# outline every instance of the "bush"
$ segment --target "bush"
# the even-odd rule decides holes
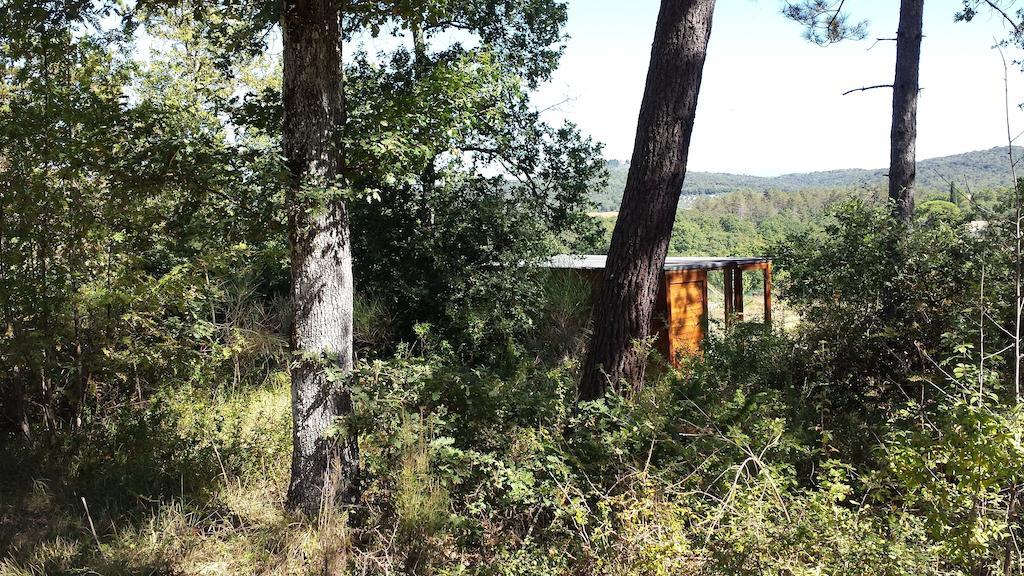
[[[982,261],[991,256],[985,242],[970,235],[964,227],[942,221],[908,228],[893,224],[885,207],[854,202],[837,207],[821,233],[803,233],[776,249],[782,297],[797,310],[803,321],[799,331],[808,389],[808,400],[818,409],[826,428],[856,434],[859,442],[865,435],[854,431],[884,423],[892,409],[906,400],[907,393],[918,394],[920,385],[909,392],[905,385],[909,376],[933,370],[934,359],[949,358],[964,339],[974,339]]]

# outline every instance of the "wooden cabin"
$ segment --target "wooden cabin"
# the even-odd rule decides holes
[[[708,288],[708,271],[722,270],[724,278],[724,314],[726,325],[743,320],[743,272],[752,270],[761,271],[763,275],[764,322],[771,322],[772,263],[770,259],[762,257],[668,257],[665,263],[652,321],[651,333],[657,335],[656,346],[667,358],[675,360],[678,356],[699,350],[708,328],[709,309]],[[583,275],[594,282],[595,290],[599,289],[605,267],[606,255],[557,255],[548,260],[545,266],[553,270],[564,270]]]

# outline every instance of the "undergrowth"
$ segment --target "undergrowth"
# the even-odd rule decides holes
[[[891,229],[884,210],[853,204],[836,212],[821,234],[800,236],[779,249],[780,283],[802,322],[795,330],[743,324],[707,337],[703,351],[673,368],[657,360],[642,391],[578,404],[575,389],[588,323],[587,286],[567,278],[553,278],[523,340],[493,338],[486,354],[468,353],[442,331],[420,323],[414,344],[388,343],[388,357],[367,353],[390,335],[390,312],[380,299],[358,308],[361,358],[350,382],[356,414],[343,426],[359,435],[363,493],[355,507],[325,510],[315,522],[285,510],[291,438],[289,378],[284,358],[215,348],[192,351],[176,379],[97,399],[102,415],[0,444],[0,575],[85,574],[155,574],[706,575],[980,575],[1021,573],[1019,497],[1024,486],[1024,413],[1014,401],[999,331],[982,341],[970,319],[984,313],[1005,320],[1007,273],[994,243],[965,234],[956,222],[937,221],[908,232]],[[985,288],[978,284],[979,261],[989,268]],[[857,257],[835,271],[827,266],[853,254]],[[926,248],[940,244],[949,247],[938,255]]]
[[[0,574],[322,574],[942,574],[940,548],[927,537],[920,517],[859,502],[865,492],[847,464],[819,459],[807,437],[789,432],[797,422],[780,395],[749,380],[714,378],[717,351],[679,371],[669,370],[641,396],[574,405],[572,390],[576,368],[571,363],[547,369],[525,363],[516,371],[499,373],[448,365],[441,356],[425,357],[402,352],[388,361],[364,362],[354,379],[367,488],[360,506],[310,522],[284,511],[289,458],[288,386],[283,373],[259,389],[216,395],[183,388],[126,414],[111,430],[131,430],[130,439],[106,430],[85,443],[37,448],[36,458],[58,458],[5,490],[0,528],[5,554]],[[768,333],[760,337],[765,362],[791,341]],[[815,458],[820,461],[809,481],[797,472]],[[720,354],[738,354],[723,342]]]

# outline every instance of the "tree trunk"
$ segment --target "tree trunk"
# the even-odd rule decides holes
[[[288,194],[291,257],[293,318],[290,341],[293,357],[292,382],[293,450],[288,506],[312,516],[339,501],[352,501],[357,495],[358,448],[356,434],[345,431],[342,419],[353,411],[347,379],[352,367],[352,293],[351,249],[347,210],[344,201],[330,191],[343,184],[343,151],[339,140],[345,112],[343,96],[341,15],[338,2],[331,0],[286,0],[282,19],[284,66],[283,96],[284,108],[283,146],[290,175]]]
[[[658,18],[630,168],[618,217],[613,233],[600,296],[595,310],[593,335],[579,390],[580,400],[596,399],[604,395],[610,385],[616,387],[623,381],[634,386],[642,384],[646,358],[634,343],[650,334],[651,317],[683,182],[708,40],[710,36],[714,0],[662,0]]]
[[[909,223],[913,217],[914,207],[914,191],[916,175],[916,156],[915,152],[917,103],[919,90],[919,71],[923,24],[923,0],[901,0],[900,17],[897,35],[897,47],[895,77],[893,87],[892,123],[890,140],[891,150],[889,176],[889,196],[893,204],[893,217],[902,222]]]

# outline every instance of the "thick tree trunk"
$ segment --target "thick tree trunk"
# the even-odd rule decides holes
[[[896,68],[893,89],[892,123],[890,140],[891,150],[889,176],[889,196],[893,204],[893,216],[901,222],[909,223],[913,217],[914,207],[914,193],[916,174],[916,121],[919,86],[919,73],[923,23],[923,0],[902,0],[897,38]]]
[[[352,367],[352,293],[351,249],[347,210],[343,200],[334,197],[324,201],[322,192],[342,183],[344,159],[339,139],[344,118],[341,21],[338,1],[330,0],[286,0],[282,20],[284,55],[284,150],[291,179],[288,191],[291,251],[293,321],[290,340],[293,357],[292,378],[293,449],[288,505],[311,516],[339,501],[350,501],[357,496],[358,448],[356,436],[339,427],[340,433],[328,435],[329,429],[353,411],[347,379]]]
[[[634,343],[649,335],[653,308],[683,182],[708,40],[710,36],[714,0],[662,0],[657,23],[633,152],[622,203],[614,230],[601,292],[595,311],[594,331],[579,390],[580,400],[596,399],[604,395],[609,386],[618,386],[622,380],[632,385],[642,384],[646,359]]]

